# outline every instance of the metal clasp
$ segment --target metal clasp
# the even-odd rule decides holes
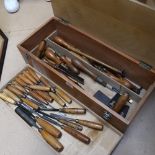
[[[106,112],[103,114],[103,118],[107,121],[111,119],[112,115],[110,112]]]

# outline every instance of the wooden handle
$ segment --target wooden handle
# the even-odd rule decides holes
[[[38,76],[35,72],[36,71],[34,71],[30,68],[27,69],[27,70],[32,77],[38,82],[40,82],[40,80]]]
[[[45,130],[53,136],[57,138],[60,138],[62,135],[61,131],[59,130],[55,127],[46,121],[41,118],[37,117],[36,116],[36,120],[39,125]]]
[[[116,103],[113,109],[114,111],[119,112],[120,112],[120,111],[122,108],[126,103],[129,99],[129,94],[125,93],[125,94],[120,96],[120,97]]]
[[[66,105],[63,100],[60,100],[62,99],[58,97],[55,93],[51,92],[49,92],[49,94],[60,106],[65,107]]]
[[[14,87],[10,85],[8,85],[7,88],[9,90],[15,94],[20,97],[23,97],[24,96],[22,92]]]
[[[76,67],[73,66],[75,65],[71,65],[73,64],[69,61],[68,60],[66,56],[62,56],[60,57],[63,62],[68,66],[70,70],[77,74],[81,73],[80,72]]]
[[[89,144],[91,140],[89,137],[76,130],[72,128],[67,126],[63,126],[62,128],[68,133],[74,137],[75,138],[86,144]]]
[[[37,94],[41,96],[44,100],[49,102],[53,102],[53,98],[46,92],[38,91],[36,91]],[[48,104],[48,103],[47,102],[47,104]]]
[[[21,74],[17,76],[27,84],[29,85],[33,85],[33,82],[32,82],[26,77],[22,74]]]
[[[5,88],[4,90],[3,88],[3,92],[8,96],[17,102],[21,101],[20,100],[20,98],[19,98],[13,93],[9,90]]]
[[[26,87],[27,85],[23,80],[17,77],[16,77],[15,81],[20,85],[23,87]]]
[[[45,55],[44,54],[46,47],[46,42],[45,41],[41,41],[39,45],[38,46],[37,51],[36,49],[35,55],[40,58],[41,58]]]
[[[65,101],[70,104],[72,103],[72,102],[71,98],[62,90],[57,88],[54,90],[56,90],[56,94],[59,96]]]
[[[36,84],[37,82],[38,81],[34,78],[33,77],[31,74],[30,75],[28,71],[24,71],[23,74],[23,75],[29,79],[32,83]]]
[[[22,101],[29,106],[35,110],[38,110],[39,108],[39,106],[31,101],[27,99],[23,98],[21,98]]]
[[[49,92],[50,91],[50,87],[37,85],[29,85],[28,87],[34,90],[47,91]]]
[[[26,90],[20,85],[15,81],[13,81],[12,84],[13,87],[17,89],[23,93],[26,93]]]
[[[87,68],[81,63],[83,62],[81,62],[77,59],[73,59],[72,61],[73,65],[81,70],[85,73],[89,75],[90,76],[95,80],[97,79],[97,75],[93,73]]]
[[[75,121],[81,125],[91,128],[97,130],[103,130],[103,124],[90,121],[84,120],[78,120],[78,119]]]
[[[76,123],[71,122],[61,119],[58,121],[61,122],[63,124],[75,129],[76,130],[82,131],[83,127]]]
[[[41,75],[40,80],[45,86],[50,87],[50,85],[47,79],[46,79],[42,76]]]
[[[5,101],[11,104],[15,105],[16,103],[13,99],[9,97],[5,94],[4,93],[0,93],[0,98]]]
[[[61,112],[72,114],[85,114],[86,113],[86,109],[82,108],[62,108],[58,110]]]
[[[57,64],[61,64],[61,61],[59,59],[52,50],[53,49],[48,48],[45,52],[46,59],[47,57],[48,59],[53,61]]]
[[[29,91],[29,95],[33,97],[37,100],[42,102],[45,103],[45,100],[37,93],[33,91]]]
[[[64,149],[63,145],[54,137],[47,132],[47,131],[40,129],[39,130],[39,131],[42,136],[49,145],[57,151],[60,152]]]

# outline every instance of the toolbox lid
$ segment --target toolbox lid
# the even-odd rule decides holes
[[[147,64],[151,65],[151,66],[155,67],[155,10],[148,6],[144,4],[137,2],[129,0],[123,1],[125,0],[75,0],[77,1],[71,0],[52,0],[52,5],[55,16],[64,20],[70,23],[85,32],[100,40],[109,45],[142,62],[147,66]]]
[[[1,78],[3,67],[5,55],[6,51],[7,45],[8,40],[4,33],[3,33],[1,29],[0,30],[0,81],[1,79]]]

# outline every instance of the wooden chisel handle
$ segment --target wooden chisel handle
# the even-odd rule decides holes
[[[27,85],[23,80],[17,77],[15,80],[17,83],[23,87],[26,87]]]
[[[72,103],[72,100],[71,99],[63,90],[56,88],[56,94],[58,95],[68,103],[70,103],[68,104]]]
[[[36,117],[36,120],[39,125],[45,130],[53,136],[57,138],[60,138],[62,135],[61,131],[59,130],[55,127],[43,119],[42,118]]]
[[[38,76],[35,72],[36,71],[31,70],[33,69],[28,68],[27,70],[32,77],[38,82],[40,82],[40,80]]]
[[[8,96],[17,102],[21,101],[20,100],[20,98],[19,98],[13,93],[9,90],[5,88],[4,90],[3,88],[3,92]]]
[[[20,97],[24,97],[23,93],[19,90],[15,88],[11,85],[8,85],[7,88],[9,90],[15,94]]]
[[[49,92],[49,94],[60,106],[65,107],[66,105],[63,100],[54,93],[53,92]]]
[[[26,90],[20,85],[15,81],[13,81],[12,84],[12,86],[19,90],[23,93],[26,93]]]
[[[63,145],[54,137],[51,135],[46,131],[42,129],[40,129],[38,130],[47,143],[53,148],[57,151],[60,152],[64,149]]]
[[[120,111],[122,108],[126,103],[129,99],[129,94],[125,93],[125,94],[120,96],[120,97],[116,103],[113,109],[115,112],[120,112]]]
[[[29,80],[35,84],[37,83],[37,80],[34,78],[33,77],[31,74],[30,75],[28,71],[24,71],[23,74],[23,75],[29,79]]]
[[[71,122],[61,119],[59,119],[59,123],[60,122],[63,124],[73,128],[76,130],[82,131],[83,129],[83,127],[76,123]]]
[[[11,104],[15,105],[16,103],[13,99],[9,97],[5,94],[4,93],[0,93],[0,98],[5,101]]]
[[[37,51],[36,49],[35,55],[40,58],[42,58],[44,56],[44,52],[46,48],[46,42],[45,41],[41,41],[38,46]]]
[[[64,113],[73,114],[85,114],[86,113],[86,109],[82,108],[60,108],[59,111]]]
[[[22,80],[28,85],[33,85],[33,82],[32,82],[26,77],[22,74],[18,75],[18,77]]]
[[[46,79],[42,76],[41,75],[40,80],[45,86],[50,87],[50,85],[47,79]]]
[[[23,98],[21,98],[22,101],[29,106],[35,110],[38,110],[39,108],[39,106],[31,101],[27,99]]]
[[[29,91],[29,95],[33,97],[37,100],[42,102],[45,103],[45,100],[37,93],[33,91]]]
[[[29,85],[28,87],[34,90],[47,91],[49,92],[51,89],[50,87],[38,85]]]
[[[35,91],[37,94],[41,96],[44,100],[49,102],[53,102],[53,98],[46,92],[39,91]],[[47,102],[47,104],[48,104],[48,103]]]
[[[91,140],[89,137],[78,131],[72,128],[67,126],[64,126],[61,128],[65,130],[63,131],[65,131],[71,135],[75,138],[86,144],[89,144]]]
[[[97,130],[103,130],[103,124],[90,121],[84,120],[80,120],[78,119],[75,121],[81,125],[91,128]]]

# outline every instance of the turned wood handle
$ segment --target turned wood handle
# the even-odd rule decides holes
[[[65,107],[66,105],[64,101],[54,93],[53,92],[49,92],[49,94],[60,106]]]
[[[81,63],[83,62],[81,62],[77,59],[72,59],[72,61],[73,65],[81,70],[85,73],[89,75],[90,76],[95,80],[97,79],[97,75],[92,72]]]
[[[53,102],[53,98],[46,92],[40,91],[36,91],[37,94],[41,96],[44,100],[49,102]],[[48,104],[48,103],[47,102],[47,104]]]
[[[50,87],[50,85],[47,79],[46,79],[42,76],[41,75],[40,80],[45,86]]]
[[[22,92],[13,86],[12,85],[8,85],[7,88],[9,90],[15,94],[20,97],[23,97],[24,96]]]
[[[62,127],[64,130],[65,131],[69,134],[73,136],[75,138],[86,144],[89,144],[91,140],[89,137],[78,131],[68,126],[64,126]]]
[[[40,129],[39,130],[39,131],[42,136],[49,145],[57,151],[60,152],[64,149],[63,145],[54,137],[47,132],[47,131]]]
[[[70,61],[69,62],[66,56],[62,56],[60,57],[63,62],[68,66],[70,70],[77,74],[81,73],[80,72]]]
[[[95,122],[84,120],[80,120],[78,119],[75,121],[81,125],[91,128],[97,130],[103,130],[103,124]]]
[[[31,70],[33,69],[28,68],[27,70],[32,77],[38,82],[40,82],[40,80],[38,76],[35,72],[36,71]]]
[[[60,45],[69,49],[70,49],[71,46],[61,38],[57,36],[56,35],[53,39],[53,41]]]
[[[29,95],[33,97],[37,100],[42,102],[45,103],[45,100],[37,93],[33,91],[29,91]]]
[[[46,47],[46,42],[45,41],[41,41],[38,46],[37,51],[36,49],[35,55],[40,58],[41,58],[45,55],[44,54]]]
[[[129,95],[130,94],[126,93],[125,94],[120,96],[113,109],[114,111],[119,112],[120,112],[120,111],[122,108],[126,103],[129,99]]]
[[[59,123],[60,122],[63,124],[75,129],[76,130],[82,131],[83,129],[83,127],[76,123],[71,122],[61,119],[59,119]]]
[[[23,87],[27,86],[27,84],[21,79],[17,77],[16,77],[15,81],[20,85]]]
[[[39,106],[33,102],[24,98],[21,98],[22,101],[29,106],[35,110],[38,110],[39,108]]]
[[[21,101],[20,100],[20,98],[19,98],[13,93],[9,90],[5,88],[4,90],[3,88],[3,92],[8,96],[17,102]]]
[[[50,134],[55,137],[58,138],[60,138],[62,135],[61,131],[59,130],[55,127],[43,119],[38,117],[36,117],[36,120],[39,125]]]
[[[57,96],[58,95],[68,103],[70,103],[68,104],[72,103],[72,99],[62,90],[57,88],[55,89],[56,91]]]
[[[19,90],[23,93],[26,93],[26,90],[20,85],[15,81],[13,81],[12,84],[12,86]]]
[[[86,113],[86,109],[82,108],[60,108],[59,111],[64,113],[73,114],[85,114]]]
[[[22,74],[21,74],[17,76],[27,84],[29,85],[33,85],[33,82],[32,82],[26,77]]]
[[[23,75],[29,79],[32,83],[36,84],[37,82],[38,81],[34,78],[33,77],[31,74],[30,75],[28,71],[24,71],[23,74]]]
[[[47,91],[49,92],[50,91],[50,87],[38,85],[29,85],[28,87],[34,90]]]
[[[5,94],[4,93],[0,93],[0,98],[5,101],[11,104],[15,105],[16,103],[13,99],[9,97]]]
[[[47,57],[48,59],[53,61],[57,64],[61,64],[61,61],[59,59],[52,50],[53,49],[47,48],[47,50],[45,52],[46,59]]]

